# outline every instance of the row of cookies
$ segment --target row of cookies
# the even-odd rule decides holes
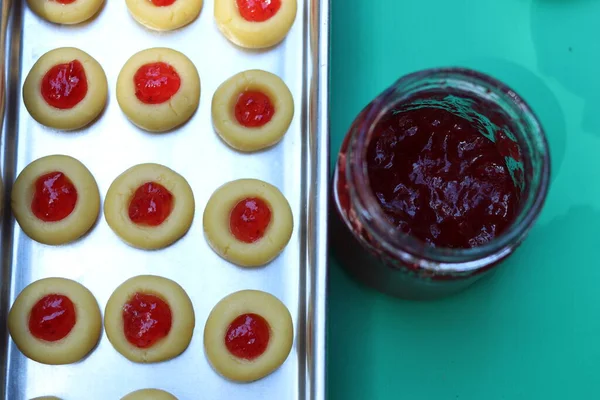
[[[98,186],[91,172],[77,159],[63,155],[41,157],[26,166],[16,179],[11,192],[11,204],[13,213],[22,230],[31,238],[44,244],[57,245],[74,241],[90,230],[97,220],[100,210],[100,196]],[[291,237],[293,229],[293,218],[290,206],[283,194],[274,186],[258,179],[239,179],[222,185],[210,197],[203,213],[203,226],[207,242],[222,257],[240,266],[254,267],[266,264],[272,260],[285,248]],[[194,195],[188,182],[178,173],[163,165],[147,163],[134,166],[119,175],[109,187],[104,204],[104,216],[109,226],[120,238],[133,247],[144,249],[160,249],[170,245],[182,237],[191,227],[195,211]]]
[[[243,290],[228,295],[218,302],[207,317],[203,338],[206,357],[214,369],[225,378],[240,382],[251,382],[265,377],[281,366],[290,353],[293,341],[293,323],[289,310],[279,299],[265,292],[254,290]],[[61,278],[45,278],[32,283],[21,291],[11,308],[8,318],[9,333],[20,351],[30,359],[45,364],[60,365],[78,362],[92,352],[100,339],[102,328],[101,311],[93,294],[77,281]],[[192,301],[180,285],[166,278],[152,275],[140,275],[127,280],[112,293],[106,305],[104,315],[104,327],[108,340],[119,353],[134,363],[155,363],[170,360],[182,354],[190,346],[196,321]]]
[[[170,393],[159,389],[141,389],[128,394],[120,399],[123,400],[179,400]],[[53,396],[43,396],[30,399],[33,400],[61,400],[60,398]]]
[[[297,14],[297,0],[215,0],[214,9],[214,16],[220,30],[230,41],[239,46],[247,48],[268,48],[280,43],[287,35],[292,26]],[[148,28],[159,31],[170,31],[180,28],[189,24],[197,18],[203,6],[203,0],[125,0],[131,16],[141,24]],[[104,0],[28,0],[29,6],[36,14],[49,21],[54,23],[71,25],[80,23],[90,19],[98,13],[104,4]]]
[[[165,132],[180,126],[190,119],[198,107],[200,100],[200,80],[198,72],[192,61],[180,52],[166,48],[151,48],[136,53],[125,63],[118,76],[116,93],[118,104],[129,120],[139,127],[151,132]],[[23,88],[23,99],[25,106],[33,118],[43,125],[62,130],[72,130],[82,128],[97,119],[105,107],[108,95],[108,85],[106,76],[100,64],[88,54],[76,48],[59,48],[50,51],[41,56],[27,75]],[[280,141],[290,126],[294,113],[294,104],[292,94],[282,79],[271,73],[260,70],[249,70],[234,75],[218,87],[212,98],[212,119],[216,131],[224,141],[237,150],[254,151],[269,147]]]

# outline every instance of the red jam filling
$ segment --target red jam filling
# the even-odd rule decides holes
[[[172,325],[172,319],[171,310],[168,304],[160,298],[154,295],[142,293],[135,293],[123,307],[123,314],[124,334],[129,343],[139,348],[148,348],[168,335]]]
[[[163,186],[155,182],[147,182],[138,188],[135,192],[130,202],[128,211],[131,221],[139,225],[156,226],[160,225],[167,219],[171,212],[173,207],[173,196],[171,192]]]
[[[480,134],[470,122],[447,111],[435,108],[422,108],[414,110],[394,113],[377,125],[367,153],[368,174],[372,190],[389,221],[400,230],[436,247],[453,248],[471,248],[485,244],[504,232],[514,219],[518,210],[518,193],[506,166],[504,158],[493,142]]]
[[[75,325],[76,321],[76,317],[75,308],[71,300],[67,296],[56,294],[49,294],[40,299],[32,308],[29,318],[29,330],[33,336],[38,339],[50,342],[61,340],[69,334]]]
[[[181,85],[181,80],[179,75],[171,65],[163,62],[156,62],[143,65],[137,71],[134,76],[135,94],[140,101],[146,104],[160,104],[165,102],[172,98],[177,92]]]
[[[61,4],[70,4],[76,1],[77,0],[53,0]]]
[[[87,80],[85,70],[82,64],[78,60],[74,60],[68,63],[58,64],[51,68],[44,76],[41,83],[41,94],[45,101],[51,106],[60,109],[71,109],[84,99],[88,90]]]
[[[150,0],[153,5],[158,7],[162,7],[169,6],[175,3],[176,0]]]
[[[68,178],[61,172],[52,172],[41,176],[34,182],[35,189],[31,205],[31,210],[36,217],[45,222],[54,222],[62,220],[71,214],[75,207],[78,196],[76,188]]]
[[[271,211],[269,205],[263,200],[259,198],[246,198],[236,204],[232,210],[230,216],[230,230],[234,237],[240,241],[247,243],[252,243],[262,238],[271,221]]]
[[[236,0],[240,15],[246,20],[252,22],[262,22],[266,21],[275,15],[279,10],[281,6],[281,0]]]
[[[269,97],[265,94],[259,91],[246,91],[240,94],[235,105],[235,116],[239,124],[245,127],[250,128],[262,127],[272,119],[275,111],[274,107]]]
[[[225,344],[230,353],[236,357],[247,360],[252,360],[262,355],[268,347],[270,336],[270,328],[266,320],[258,314],[244,314],[237,317],[230,325],[227,330],[225,337]]]

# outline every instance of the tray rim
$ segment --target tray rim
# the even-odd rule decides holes
[[[311,12],[310,21],[311,39],[313,35],[317,35],[316,41],[309,40],[318,44],[313,56],[313,66],[312,79],[316,81],[315,91],[311,90],[309,101],[311,107],[310,122],[312,131],[314,122],[314,132],[317,141],[316,164],[316,173],[313,179],[317,186],[325,184],[325,187],[317,187],[317,197],[314,204],[310,220],[314,221],[315,226],[309,226],[309,236],[307,242],[311,244],[311,236],[315,237],[314,266],[316,271],[312,284],[313,292],[309,298],[313,301],[313,294],[316,294],[315,305],[308,304],[308,312],[314,315],[306,319],[314,322],[308,341],[309,351],[313,361],[308,363],[308,368],[314,366],[309,382],[313,383],[309,396],[313,400],[325,400],[327,396],[327,373],[326,356],[327,334],[327,289],[328,253],[329,167],[329,149],[330,145],[329,134],[329,94],[330,28],[331,16],[330,12],[331,0],[310,0],[312,4],[318,1],[319,11],[315,18]],[[313,115],[313,102],[316,102],[316,115]]]
[[[309,279],[306,289],[307,293],[305,338],[306,348],[305,384],[307,385],[304,398],[314,400],[325,400],[327,395],[326,364],[327,302],[328,228],[329,142],[329,90],[330,0],[306,0],[309,9],[307,38],[309,42],[305,68],[308,70],[308,124],[309,144],[315,161],[309,165],[307,198],[312,198],[307,220],[307,275]],[[7,90],[12,68],[10,60],[12,48],[9,44],[8,30],[11,23],[11,15],[23,0],[3,0],[0,9],[0,68],[3,74],[0,84],[0,123],[2,127],[0,134],[0,157],[2,166],[6,165],[7,151],[6,134]],[[7,363],[10,358],[9,337],[6,327],[6,318],[13,289],[11,280],[6,281],[13,272],[4,273],[7,268],[2,268],[0,290],[9,294],[1,296],[0,313],[4,315],[0,332],[0,343],[2,347],[0,373],[4,382],[0,389],[1,398],[6,399],[10,383],[7,378],[8,372]],[[0,214],[3,218],[0,236],[3,250],[6,236],[12,234],[13,227],[12,214],[3,195],[9,192],[13,182],[8,179],[14,173],[14,165],[10,171],[0,171]],[[14,264],[11,250],[9,254],[2,254],[2,263]],[[16,50],[21,57],[21,43]]]

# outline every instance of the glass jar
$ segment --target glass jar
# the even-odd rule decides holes
[[[361,281],[381,291],[404,298],[427,299],[449,295],[464,289],[488,273],[505,258],[512,254],[524,239],[540,213],[547,195],[550,173],[550,157],[546,138],[538,120],[527,104],[512,90],[497,80],[475,71],[457,68],[427,70],[404,76],[369,104],[354,121],[342,145],[334,174],[332,207],[335,207],[330,239],[337,257],[348,272]],[[378,122],[398,108],[411,109],[429,107],[443,109],[463,118],[476,127],[478,132],[491,140],[504,160],[519,195],[518,210],[513,221],[503,233],[485,244],[471,248],[443,248],[435,247],[402,232],[389,222],[370,187],[367,165],[367,150]]]

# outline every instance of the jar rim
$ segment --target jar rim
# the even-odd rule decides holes
[[[499,262],[511,253],[515,247],[519,245],[531,229],[543,207],[549,189],[550,173],[550,156],[548,142],[542,126],[531,108],[516,92],[505,84],[486,74],[462,67],[447,67],[422,70],[403,76],[381,94],[363,110],[360,122],[351,134],[346,161],[346,173],[348,181],[356,181],[358,187],[350,188],[351,196],[359,200],[357,215],[363,225],[386,252],[410,265],[433,272],[446,273],[467,273],[479,270]],[[511,225],[502,233],[487,243],[473,248],[448,248],[434,247],[400,231],[385,218],[384,213],[370,188],[367,167],[362,153],[356,149],[366,149],[368,135],[360,135],[359,132],[372,132],[380,118],[390,109],[382,106],[390,95],[396,92],[399,88],[420,82],[426,79],[434,79],[440,83],[438,90],[451,82],[471,94],[489,101],[495,96],[502,96],[526,127],[536,138],[536,147],[541,155],[541,162],[539,182],[534,191],[526,196],[533,196],[533,201],[521,219]],[[405,95],[399,97],[394,105],[416,94],[408,91]]]

